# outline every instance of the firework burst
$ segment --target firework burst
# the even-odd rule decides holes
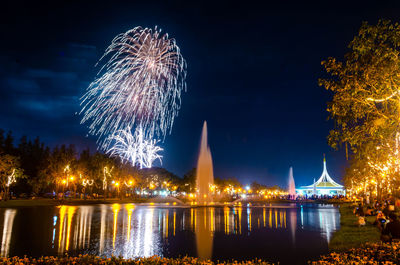
[[[118,131],[108,139],[113,142],[113,146],[107,151],[110,155],[119,156],[123,162],[128,161],[134,166],[138,165],[141,168],[150,168],[155,160],[159,160],[161,163],[162,156],[158,153],[164,150],[161,147],[157,146],[158,140],[145,139],[143,128],[138,127],[133,135],[129,126],[127,129]]]
[[[175,115],[177,116],[180,105],[181,92],[185,89],[186,64],[174,39],[169,38],[168,34],[162,34],[161,30],[137,27],[115,37],[98,64],[105,62],[101,68],[95,81],[90,84],[86,93],[81,99],[81,113],[83,117],[81,123],[87,123],[91,134],[98,136],[98,140],[102,149],[109,150],[112,144],[112,140],[116,140],[116,132],[126,132],[128,128],[138,128],[143,135],[144,139],[163,138],[171,131]]]

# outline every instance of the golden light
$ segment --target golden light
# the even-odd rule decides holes
[[[119,186],[119,182],[116,182],[115,185],[116,186],[118,187]]]
[[[64,173],[65,173],[70,170],[70,166],[68,164],[64,169]]]
[[[115,245],[117,230],[117,225],[118,213],[120,209],[121,208],[119,204],[114,204],[113,203],[112,208],[114,214],[113,231],[113,249],[115,249]]]
[[[61,181],[63,182],[61,183],[66,184],[67,181],[65,179]]]
[[[72,177],[71,175],[70,180],[73,181],[74,179],[73,175]]]
[[[171,184],[166,181],[164,181],[163,184],[167,186],[168,188],[169,186]]]

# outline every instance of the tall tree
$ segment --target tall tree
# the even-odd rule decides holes
[[[72,172],[72,169],[76,160],[76,153],[75,149],[73,145],[67,146],[63,145],[60,147],[55,147],[48,158],[47,164],[46,168],[43,168],[39,173],[42,181],[48,183],[51,188],[59,190],[65,188],[69,188],[74,185],[74,179],[71,184],[69,179]]]
[[[366,21],[362,25],[358,34],[349,44],[350,51],[345,55],[343,62],[333,58],[329,58],[321,63],[329,74],[329,78],[319,80],[319,84],[334,93],[333,100],[329,102],[327,109],[335,123],[334,129],[330,131],[328,139],[331,146],[337,148],[343,145],[350,146],[352,153],[352,158],[367,161],[364,165],[374,167],[381,167],[386,163],[399,169],[399,164],[400,114],[400,25],[386,20],[380,20],[377,25],[369,25]],[[382,185],[394,176],[389,176],[390,172],[386,171],[381,179],[376,180]],[[388,163],[391,159],[395,163]]]
[[[4,130],[2,129],[0,129],[0,153],[3,153],[5,151],[4,148],[5,143]]]
[[[13,132],[9,131],[8,132],[5,139],[4,140],[4,151],[5,153],[13,155],[15,151],[13,143],[14,141],[14,137],[13,139],[12,133]]]
[[[20,163],[18,157],[13,156],[8,154],[2,154],[4,155],[0,155],[0,183],[1,189],[4,195],[2,198],[3,200],[7,200],[9,196],[9,190],[11,185],[16,182],[17,179],[23,177],[23,171],[20,167]]]

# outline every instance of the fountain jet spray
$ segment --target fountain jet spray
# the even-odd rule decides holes
[[[196,180],[197,196],[197,202],[204,204],[212,201],[212,197],[210,191],[211,186],[214,184],[213,168],[212,159],[211,153],[208,145],[207,128],[207,124],[205,120],[204,122],[202,132],[200,148],[199,156],[197,164]]]
[[[290,167],[289,174],[288,187],[289,199],[294,199],[292,200],[296,199],[296,195],[295,184],[293,174],[293,169],[294,168]]]

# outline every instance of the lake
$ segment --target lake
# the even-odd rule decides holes
[[[66,253],[72,255],[81,254],[91,254],[110,257],[112,255],[128,258],[157,255],[168,257],[193,256],[215,260],[241,260],[259,258],[283,264],[304,264],[307,260],[314,259],[328,252],[328,244],[334,232],[340,228],[340,215],[337,207],[332,205],[302,204],[270,204],[255,206],[246,205],[207,207],[181,207],[165,204],[144,205],[136,204],[110,204],[75,206],[8,208],[0,209],[1,256],[23,256],[62,255]]]

